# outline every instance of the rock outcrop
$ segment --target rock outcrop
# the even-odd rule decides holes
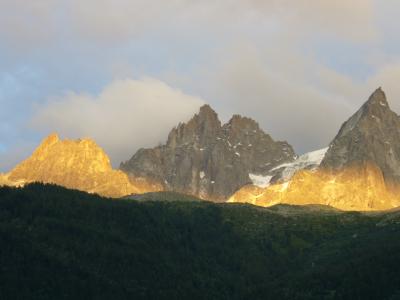
[[[391,111],[384,92],[379,88],[373,93],[365,104],[347,121],[343,124],[338,134],[331,143],[319,167],[315,170],[301,170],[294,174],[290,181],[278,183],[265,189],[249,185],[243,188],[230,198],[229,202],[248,202],[259,205],[268,206],[279,203],[298,204],[320,204],[329,205],[344,210],[360,210],[365,211],[390,209],[400,205],[400,119],[398,115]]]
[[[346,122],[342,126],[338,134],[332,142],[321,164],[321,168],[328,170],[337,171],[362,163],[374,163],[382,172],[386,183],[390,185],[400,183],[400,119],[398,115],[390,109],[385,95],[380,87],[373,93],[365,104]]]
[[[9,173],[3,176],[3,184],[20,186],[31,182],[54,183],[69,188],[75,189],[110,197],[120,197],[136,193],[140,193],[161,190],[160,186],[140,178],[133,178],[129,180],[126,174],[118,170],[113,170],[108,157],[102,149],[91,139],[69,140],[60,140],[56,134],[52,134],[43,141],[30,157],[18,165]]]
[[[193,117],[189,122],[180,124],[170,132],[166,144],[152,149],[141,149],[128,161],[121,164],[120,169],[125,172],[131,177],[143,177],[163,183],[165,190],[173,191],[197,196],[204,199],[219,201],[224,201],[237,190],[251,182],[248,174],[265,174],[277,165],[294,160],[295,154],[291,146],[285,142],[276,142],[269,135],[262,131],[257,123],[252,119],[236,115],[227,123],[222,125],[216,113],[207,105],[200,107],[200,112]]]
[[[316,204],[327,205],[343,210],[352,211],[363,211],[384,210],[391,209],[400,205],[398,194],[387,188],[382,172],[376,165],[365,163],[357,166],[349,167],[339,172],[330,172],[320,169],[316,171],[304,170],[298,171],[290,181],[273,185],[265,189],[252,185],[246,186],[234,194],[229,200],[229,202],[244,202],[266,207],[283,203],[287,204],[300,205]]]

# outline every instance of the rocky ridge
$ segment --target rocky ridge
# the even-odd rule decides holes
[[[222,124],[214,110],[209,105],[204,105],[196,115],[188,122],[180,124],[170,132],[166,144],[150,149],[141,149],[128,161],[121,164],[120,169],[125,172],[131,177],[143,177],[163,183],[165,190],[173,191],[197,196],[204,199],[209,199],[217,201],[224,201],[237,190],[251,182],[249,174],[265,175],[273,168],[283,163],[293,161],[296,156],[291,146],[286,142],[277,142],[264,132],[254,120],[235,114],[226,124]]]
[[[391,110],[385,94],[381,88],[378,88],[370,97],[366,103],[347,121],[343,124],[338,134],[331,143],[327,152],[321,164],[321,168],[327,170],[336,171],[362,163],[374,163],[382,172],[385,180],[389,185],[400,183],[400,118],[396,113]]]
[[[0,184],[20,186],[33,182],[51,183],[60,185],[65,187],[84,191],[110,197],[122,197],[130,194],[161,190],[161,187],[146,180],[139,178],[133,178],[129,180],[126,174],[118,170],[113,170],[109,159],[105,152],[91,139],[69,140],[60,140],[57,134],[52,134],[46,138],[30,157],[15,167],[10,173],[3,175]]]
[[[379,88],[373,93],[365,104],[347,121],[343,124],[338,134],[331,143],[319,167],[314,170],[298,170],[288,182],[280,182],[267,188],[262,188],[251,185],[244,187],[230,198],[229,202],[247,202],[264,206],[269,206],[279,203],[296,204],[300,205],[309,204],[318,204],[329,205],[344,210],[361,210],[365,211],[390,209],[400,205],[399,189],[400,155],[400,117],[390,109],[383,90]]]

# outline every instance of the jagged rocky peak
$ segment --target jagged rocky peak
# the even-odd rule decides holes
[[[207,104],[201,107],[199,113],[195,115],[186,123],[181,123],[175,128],[171,131],[168,137],[167,142],[167,146],[171,147],[175,147],[180,144],[191,144],[195,143],[199,145],[203,145],[209,143],[213,140],[220,134],[221,128],[221,123],[216,112]]]
[[[246,130],[260,130],[259,125],[256,121],[250,118],[241,116],[242,115],[236,114],[235,113],[225,126],[229,127],[233,129]]]
[[[50,147],[55,144],[59,142],[60,140],[60,139],[57,133],[53,133],[44,138],[43,140],[39,146],[38,149],[44,149]]]
[[[252,139],[255,135],[259,135],[262,131],[260,128],[258,123],[252,119],[247,117],[243,117],[239,115],[233,115],[231,119],[227,123],[223,125],[222,129],[225,135],[228,139],[230,143],[241,143],[237,145],[240,146],[242,142],[246,142],[246,140]]]
[[[95,171],[106,172],[112,169],[109,158],[102,149],[93,142],[85,139],[81,140],[60,140],[57,134],[52,134],[45,138],[35,151],[32,156],[27,159],[11,171],[10,176],[11,179],[24,179],[28,181],[36,180],[43,181],[46,177],[50,178],[53,176],[62,177],[72,171],[78,173],[86,171],[91,172]]]
[[[218,117],[218,115],[210,106],[206,104],[201,107],[199,113],[194,116],[187,124],[187,127],[196,126],[198,130],[202,130],[204,131],[200,133],[207,134],[214,133],[221,125],[221,123]]]
[[[239,188],[251,182],[249,177],[249,173],[261,174],[281,163],[292,160],[295,155],[291,146],[283,142],[275,142],[270,136],[263,132],[254,120],[236,115],[226,124],[222,125],[216,112],[208,105],[203,105],[198,113],[187,123],[181,123],[171,131],[166,144],[152,149],[141,149],[128,161],[121,164],[121,169],[130,176],[143,176],[147,178],[156,179],[163,183],[166,189],[195,195],[204,198],[221,201],[225,200]]]
[[[378,88],[369,98],[367,102],[346,122],[342,126],[338,134],[331,143],[328,151],[324,159],[321,164],[321,168],[335,170],[340,170],[350,166],[359,164],[363,162],[373,163],[382,170],[385,180],[390,181],[400,182],[400,119],[398,115],[391,110],[385,95],[382,89]]]
[[[380,114],[390,110],[390,107],[385,94],[381,87],[377,88],[374,92],[365,103],[362,107],[361,110],[363,110],[365,114],[366,113],[373,114]]]
[[[187,126],[195,125],[200,126],[201,126],[201,129],[205,130],[210,129],[213,131],[217,128],[221,126],[221,123],[218,117],[218,114],[207,104],[200,107],[199,113],[194,116],[187,124]]]
[[[258,135],[264,132],[260,128],[257,122],[250,118],[235,114],[223,127],[223,130],[225,134],[231,141],[247,139],[255,135]],[[269,135],[265,135],[268,137],[272,140]]]
[[[84,168],[100,170],[105,172],[112,169],[109,158],[105,152],[91,138],[76,139],[78,140],[66,139],[62,140],[57,133],[52,133],[45,138],[35,150],[32,156],[16,167],[11,173],[11,177],[15,176],[32,174],[36,171],[39,171],[43,168],[51,167],[53,171],[57,167],[62,167],[56,164],[65,164],[65,168],[81,167]],[[51,162],[56,165],[51,166]],[[32,171],[28,169],[32,167]],[[61,173],[62,169],[59,170]]]
[[[270,135],[265,133],[259,126],[257,122],[250,118],[238,115],[234,115],[227,124],[223,126],[224,133],[229,143],[234,148],[235,153],[239,154],[242,159],[249,168],[249,172],[253,174],[267,174],[269,170],[280,164],[293,161],[296,157],[296,155],[291,145],[286,142],[274,141]]]
[[[108,155],[93,140],[88,138],[75,140],[61,140],[57,134],[52,134],[43,140],[43,141],[30,157],[15,167],[7,176],[10,185],[19,185],[31,182],[53,183],[70,188],[96,193],[106,196],[115,197],[119,197],[142,191],[145,192],[155,190],[160,190],[159,186],[149,184],[144,180],[132,184],[124,173],[117,170],[113,170]]]
[[[369,98],[354,115],[345,122],[325,153],[325,150],[318,151],[311,155],[317,163],[323,156],[319,169],[313,166],[308,170],[308,157],[304,166],[300,161],[290,164],[285,164],[281,177],[285,177],[288,172],[291,178],[288,182],[279,182],[264,189],[259,187],[249,186],[243,188],[230,198],[230,202],[250,202],[254,204],[266,206],[282,203],[301,205],[308,204],[321,204],[328,205],[345,210],[360,210],[364,211],[390,209],[398,206],[400,202],[399,196],[400,186],[400,117],[390,109],[384,92],[379,87]],[[295,170],[292,174],[291,169]]]
[[[270,135],[264,132],[256,121],[250,118],[236,114],[227,122],[229,123],[224,124],[222,128],[226,137],[232,142],[238,141],[239,143],[246,142],[246,140],[253,140],[260,139],[263,143],[268,142],[277,146],[281,146],[288,149],[287,153],[290,157],[290,155],[295,156],[293,149],[286,141],[274,141]]]
[[[52,144],[58,142],[60,140],[58,134],[56,133],[52,133],[50,134],[43,140],[42,144]]]
[[[206,104],[202,105],[204,106],[201,106],[199,111],[198,116],[206,117],[210,117],[216,119],[218,119],[218,116],[216,112],[212,109],[210,105]]]

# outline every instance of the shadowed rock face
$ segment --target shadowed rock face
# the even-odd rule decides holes
[[[121,164],[121,170],[134,177],[138,176],[149,178],[164,183],[165,189],[198,196],[202,198],[220,201],[224,201],[237,190],[241,187],[250,183],[249,173],[264,174],[277,165],[294,160],[295,154],[291,146],[285,142],[276,142],[268,135],[262,131],[254,120],[236,115],[226,124],[222,125],[216,113],[206,104],[200,108],[200,112],[193,117],[189,122],[180,124],[169,133],[167,144],[151,149],[141,149],[128,161]]]
[[[365,104],[346,122],[342,126],[338,134],[331,143],[326,155],[321,164],[321,168],[335,171],[364,162],[372,162],[381,169],[386,182],[391,183],[400,183],[400,119],[398,115],[390,109],[384,93],[380,87],[373,93]]]
[[[234,115],[228,123],[223,126],[223,133],[229,143],[233,146],[235,153],[239,154],[241,160],[246,166],[250,173],[259,174],[266,174],[273,168],[285,162],[293,161],[296,156],[292,148],[287,142],[275,141],[267,134],[260,129],[258,123],[251,119],[237,115]]]
[[[343,124],[339,132],[330,145],[318,169],[313,171],[305,170],[298,171],[288,182],[276,184],[264,189],[253,186],[246,186],[232,196],[229,202],[250,202],[257,205],[270,206],[279,203],[284,203],[301,205],[306,204],[320,204],[329,205],[344,210],[378,210],[391,209],[400,205],[400,119],[398,115],[391,111],[383,91],[379,88],[373,93],[365,104],[347,121]]]

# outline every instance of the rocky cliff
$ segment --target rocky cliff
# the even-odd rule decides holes
[[[388,185],[400,183],[400,117],[394,112],[390,108],[385,95],[380,87],[373,93],[365,104],[347,121],[342,126],[338,134],[332,142],[321,164],[321,168],[328,170],[336,171],[341,170],[353,165],[366,162],[375,164],[382,172],[385,180]]]
[[[375,210],[390,209],[400,205],[399,183],[400,179],[400,117],[390,109],[383,91],[379,88],[373,93],[365,104],[347,121],[343,124],[338,134],[331,143],[318,169],[314,170],[301,170],[294,174],[290,181],[278,183],[265,189],[253,186],[246,186],[232,196],[229,202],[249,202],[259,205],[268,206],[279,203],[300,204],[324,204],[345,210]]]
[[[115,197],[120,197],[135,193],[139,193],[160,190],[161,187],[140,178],[132,178],[130,181],[127,176],[121,171],[112,169],[109,158],[101,148],[93,141],[89,139],[73,140],[60,140],[56,134],[52,134],[44,140],[31,156],[13,169],[10,173],[3,176],[2,184],[15,185],[23,185],[30,182],[54,183],[66,187],[99,194],[104,196]]]
[[[143,177],[163,183],[165,189],[197,196],[206,199],[224,201],[238,189],[251,182],[249,174],[265,174],[277,165],[294,160],[295,154],[291,146],[285,142],[277,142],[264,132],[254,120],[236,115],[227,123],[222,125],[216,113],[208,105],[204,105],[196,115],[188,122],[180,124],[170,132],[166,144],[152,149],[140,149],[129,161],[122,163],[120,169],[125,172],[131,177]]]

